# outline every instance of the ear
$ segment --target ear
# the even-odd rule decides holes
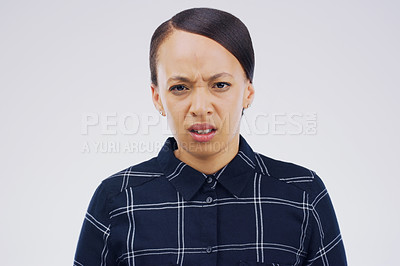
[[[161,96],[159,92],[159,88],[152,83],[151,82],[151,87],[152,97],[153,103],[158,112],[162,112],[162,115],[164,115],[164,110],[161,99]]]
[[[243,99],[243,108],[246,109],[253,101],[255,93],[255,90],[253,84],[249,81],[248,81],[244,92]]]

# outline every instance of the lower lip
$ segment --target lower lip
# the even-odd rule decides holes
[[[189,131],[193,139],[199,142],[207,142],[211,140],[214,136],[216,132],[216,130],[212,130],[210,133],[204,134],[197,134],[199,133]]]

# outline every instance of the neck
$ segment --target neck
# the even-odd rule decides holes
[[[227,146],[221,149],[215,153],[205,155],[203,154],[197,154],[184,149],[178,144],[178,149],[174,150],[175,157],[195,169],[205,174],[212,174],[216,172],[222,168],[227,164],[235,157],[238,152],[239,148],[239,136],[237,133],[232,140],[227,143]]]

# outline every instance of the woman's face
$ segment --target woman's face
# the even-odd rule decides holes
[[[165,113],[171,130],[178,143],[178,148],[181,152],[185,152],[197,156],[207,156],[216,154],[227,149],[230,144],[238,142],[239,136],[239,130],[242,108],[246,108],[251,102],[254,96],[254,90],[238,60],[225,48],[213,40],[200,35],[178,30],[174,31],[159,47],[157,69],[158,87],[152,86],[153,101],[157,109]]]

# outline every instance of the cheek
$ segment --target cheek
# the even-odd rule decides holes
[[[234,99],[227,99],[222,103],[219,106],[219,113],[220,117],[225,129],[226,129],[226,133],[232,133],[238,126],[240,122],[242,107],[242,100],[236,97],[232,98]]]
[[[173,112],[169,112],[167,115],[167,121],[168,127],[172,134],[178,134],[178,135],[183,132],[182,129],[183,122],[181,121],[179,115]]]
[[[162,96],[162,100],[165,111],[168,113],[169,117],[171,117],[175,122],[176,118],[174,117],[176,117],[180,110],[179,110],[181,105],[180,102],[175,100],[167,91],[166,93],[166,88],[165,91]]]
[[[168,99],[165,103],[167,113],[167,117],[168,125],[172,130],[178,133],[179,133],[181,129],[184,125],[185,115],[185,111],[186,109],[183,102],[173,101],[168,101]]]
[[[228,113],[234,115],[239,112],[241,112],[242,105],[243,99],[243,94],[239,92],[234,93],[236,94],[231,94],[219,100],[219,105],[221,106],[221,110],[222,112],[227,114]]]

